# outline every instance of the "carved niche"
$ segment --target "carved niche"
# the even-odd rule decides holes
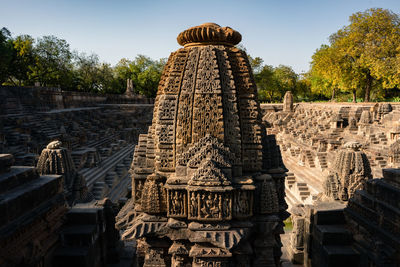
[[[168,217],[177,218],[186,218],[187,216],[187,194],[186,190],[178,190],[174,189],[170,188],[172,189],[167,189],[167,215]]]
[[[234,191],[233,204],[234,202],[233,209],[233,214],[235,218],[245,218],[249,217],[253,215],[253,191],[251,190],[236,190]]]
[[[208,221],[215,221],[228,220],[232,219],[232,194],[229,192],[210,192],[201,190],[203,191],[188,191],[189,198],[188,209],[189,209],[188,218],[191,220]]]

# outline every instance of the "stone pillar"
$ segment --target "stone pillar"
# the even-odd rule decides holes
[[[294,103],[293,95],[291,91],[286,91],[285,96],[284,94],[283,107],[283,111],[286,112],[292,112],[294,111],[294,107],[293,103]]]
[[[127,79],[127,84],[125,94],[126,96],[130,96],[130,97],[134,95],[133,86],[133,81],[131,79]]]
[[[291,219],[293,226],[292,232],[290,236],[290,246],[288,250],[289,256],[292,262],[299,264],[303,264],[304,260],[304,231],[305,215],[304,206],[300,204],[295,207],[290,211],[291,215]]]

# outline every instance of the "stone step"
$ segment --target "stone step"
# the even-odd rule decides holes
[[[63,180],[61,175],[43,175],[31,180],[23,183],[16,187],[10,188],[5,195],[0,195],[0,209],[1,213],[0,220],[0,226],[8,223],[43,203],[52,197],[62,192],[63,188],[62,187]]]
[[[322,251],[322,255],[313,260],[313,266],[339,267],[348,266],[359,266],[360,257],[359,253],[354,250],[351,246],[324,246]]]
[[[71,225],[63,228],[63,229],[60,234],[61,235],[62,245],[71,247],[76,246],[83,246],[87,247],[92,245],[95,240],[96,240],[98,231],[97,226],[98,225],[84,225],[81,224],[77,225]]]
[[[344,215],[343,210],[342,208],[338,208],[336,209],[321,209],[316,212],[314,216],[314,225],[335,225],[344,224],[346,223]],[[332,205],[332,203],[324,203],[320,206],[324,205],[328,205],[327,206]]]
[[[87,168],[82,169],[80,172],[85,178],[87,182],[89,189],[91,189],[94,183],[99,179],[103,177],[112,169],[116,166],[116,164],[127,157],[130,157],[134,149],[134,145],[130,145],[126,147],[115,153],[111,156],[105,159],[99,167],[87,169]]]
[[[2,174],[0,174],[0,194],[31,181],[39,177],[38,176],[38,175],[35,168],[33,167],[17,166],[11,166],[10,171]]]
[[[352,241],[352,236],[350,232],[346,229],[344,225],[315,225],[313,228],[313,239],[323,245],[350,245]]]
[[[94,251],[91,251],[91,249],[87,247],[61,247],[57,249],[56,250],[54,254],[53,264],[54,266],[63,267],[78,266],[82,267],[86,267],[93,266],[93,263],[90,262],[90,260],[93,256]]]

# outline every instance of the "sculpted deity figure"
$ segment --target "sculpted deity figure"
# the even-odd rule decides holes
[[[197,217],[197,208],[198,202],[197,204],[197,199],[194,192],[191,193],[190,204],[191,202],[190,209],[190,216],[193,217]]]
[[[219,210],[220,212],[219,205],[219,200],[218,195],[215,195],[212,205],[211,210],[210,208],[211,212],[213,218],[218,218],[219,216]]]
[[[181,204],[181,200],[178,195],[178,192],[175,192],[173,199],[173,210],[174,214],[180,214],[181,212],[182,205]]]

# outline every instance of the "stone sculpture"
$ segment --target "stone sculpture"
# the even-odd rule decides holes
[[[293,95],[291,91],[286,91],[285,96],[284,94],[283,105],[283,111],[286,112],[292,112],[294,111],[293,102],[294,104]]]
[[[284,183],[285,171],[275,139],[267,136],[262,123],[256,88],[247,56],[243,51],[235,47],[241,40],[241,35],[235,30],[212,23],[207,23],[186,30],[179,34],[177,41],[185,47],[171,54],[162,74],[154,107],[153,123],[147,134],[139,136],[139,143],[135,150],[132,166],[132,198],[121,210],[117,218],[117,226],[122,232],[122,239],[127,240],[137,239],[137,255],[144,255],[144,266],[278,266],[281,253],[279,235],[282,231],[283,221],[286,217],[286,203],[284,199]]]
[[[54,141],[49,143],[45,149],[43,149],[40,156],[37,165],[37,169],[40,175],[52,174],[63,175],[64,179],[64,191],[67,197],[68,202],[71,206],[77,202],[90,202],[93,198],[92,194],[88,192],[85,179],[76,171],[75,166],[70,153],[66,148],[61,147],[62,143],[59,141]]]
[[[372,179],[370,164],[364,152],[358,150],[362,147],[358,142],[349,142],[344,145],[344,149],[338,152],[333,167],[325,181],[324,187],[325,195],[336,200],[346,201],[353,196],[355,190],[362,189],[368,179]]]
[[[135,95],[133,85],[133,81],[131,79],[127,79],[127,84],[125,94],[125,96],[131,97]]]

